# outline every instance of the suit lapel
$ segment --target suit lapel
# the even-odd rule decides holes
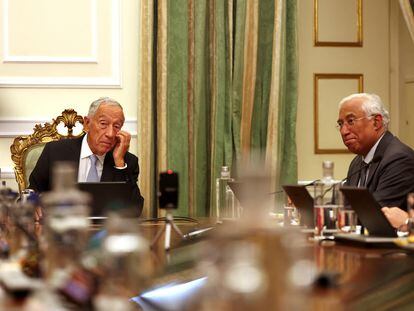
[[[70,151],[66,156],[68,161],[72,161],[73,162],[78,163],[78,165],[76,167],[76,176],[78,176],[79,165],[79,162],[80,156],[82,143],[84,136],[83,134],[81,137],[73,139],[70,139],[71,142],[74,142],[68,146],[70,146],[71,153]]]
[[[350,174],[352,174],[349,181],[348,180],[348,185],[353,186],[358,186],[358,183],[360,174],[356,173],[356,172],[360,170],[362,161],[362,157],[360,156],[358,156],[355,161],[354,165],[352,165],[352,170],[350,170]]]
[[[379,157],[383,157],[387,148],[389,144],[392,140],[394,136],[391,133],[387,131],[384,135],[379,144],[378,145],[373,158]],[[368,187],[370,184],[381,161],[377,161],[376,163],[372,163],[369,168],[369,171],[366,186]]]
[[[79,138],[73,139],[73,144],[71,144],[71,148],[73,152],[71,153],[70,153],[69,157],[73,158],[74,161],[78,162],[80,157],[82,142],[84,135]]]

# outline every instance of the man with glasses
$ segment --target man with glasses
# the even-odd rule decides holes
[[[366,187],[370,191],[381,206],[397,206],[405,210],[407,193],[414,191],[414,152],[411,148],[404,144],[388,130],[389,115],[379,96],[373,94],[359,93],[343,98],[339,105],[339,114],[337,125],[344,143],[349,150],[357,155],[350,164],[346,185]]]

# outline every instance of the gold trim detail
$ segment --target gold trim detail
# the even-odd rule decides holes
[[[363,81],[363,74],[352,74],[330,73],[314,73],[314,154],[346,154],[351,153],[346,149],[325,149],[319,148],[319,125],[318,102],[318,88],[319,80],[326,79],[343,79],[358,80],[358,93],[362,93],[364,88]]]
[[[79,137],[84,134],[83,129],[79,135],[73,135],[73,128],[76,127],[76,123],[78,122],[83,126],[84,121],[82,116],[78,115],[74,109],[66,109],[57,118],[52,120],[52,123],[45,123],[44,125],[38,124],[35,125],[33,134],[26,136],[19,136],[15,138],[10,148],[11,154],[11,158],[15,165],[14,170],[17,183],[19,187],[19,192],[27,188],[27,186],[24,174],[25,170],[25,159],[30,148],[39,144],[44,144],[51,141],[56,141],[61,139],[74,138]],[[58,132],[57,126],[62,123],[67,129],[67,134],[62,134]]]
[[[319,41],[319,27],[318,18],[319,0],[314,0],[314,13],[313,24],[314,34],[313,32],[314,38],[314,46],[323,47],[363,47],[363,27],[362,0],[356,0],[357,2],[357,41],[353,42],[328,41]]]

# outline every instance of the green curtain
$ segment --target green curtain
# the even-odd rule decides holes
[[[297,182],[297,160],[296,137],[296,123],[298,91],[298,75],[297,44],[297,22],[296,18],[297,14],[297,10],[296,1],[290,1],[288,0],[282,15],[282,43],[280,48],[281,64],[279,86],[279,113],[278,117],[279,121],[278,134],[279,137],[278,152],[279,173],[277,177],[278,190],[280,190],[280,185],[295,182]]]
[[[179,172],[179,207],[176,213],[180,215],[206,216],[215,203],[215,180],[219,176],[221,166],[226,165],[232,168],[233,175],[237,174],[235,163],[249,156],[252,150],[258,150],[262,158],[273,163],[276,168],[273,173],[274,187],[278,188],[281,183],[296,182],[297,176],[296,144],[295,139],[297,88],[296,0],[231,0],[227,1],[209,0],[167,0],[155,2],[159,18],[154,25],[154,32],[159,46],[157,60],[152,72],[158,72],[157,82],[153,87],[167,96],[158,96],[156,104],[158,108],[157,125],[167,130],[157,132],[157,148],[166,151],[156,153],[159,157],[165,155],[167,159],[155,159],[159,171],[169,168]],[[276,98],[271,92],[278,89]],[[166,29],[165,34],[159,29]]]

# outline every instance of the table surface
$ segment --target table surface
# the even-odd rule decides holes
[[[371,310],[410,309],[414,307],[414,254],[399,248],[368,248],[341,244],[333,242],[325,242],[319,243],[306,239],[306,243],[301,247],[315,264],[321,276],[328,276],[327,280],[332,282],[323,282],[323,286],[314,286],[308,290],[307,296],[310,304],[308,309],[319,310],[331,309],[340,310]],[[211,241],[210,237],[183,243],[178,235],[172,232],[172,248],[168,253],[164,249],[164,234],[150,252],[151,260],[157,269],[155,276],[150,282],[148,288],[153,288],[164,284],[185,282],[205,276],[194,266],[199,258],[194,253],[194,247],[199,244]],[[151,242],[158,231],[164,227],[164,222],[148,222],[140,225],[142,235]],[[211,221],[200,220],[200,222],[176,222],[183,234],[199,229],[205,228],[212,225]],[[269,278],[273,275],[271,271]]]
[[[376,248],[342,244],[337,242],[316,242],[308,240],[303,247],[313,260],[322,276],[334,276],[329,283],[322,282],[323,286],[314,286],[310,292],[311,309],[322,310],[329,308],[360,310],[368,310],[411,309],[414,305],[414,253],[398,248]],[[166,283],[182,278],[188,281],[188,274],[193,270],[184,268],[179,272],[162,275],[157,279],[161,283]],[[160,264],[168,266],[168,260],[161,240],[153,251],[155,257]],[[159,228],[161,224],[147,224],[142,227],[142,232],[147,238],[151,239]],[[207,226],[201,222],[200,224],[186,223],[178,225],[184,233]],[[173,236],[173,247],[168,257],[186,247],[180,247],[178,236]],[[201,276],[196,274],[194,278]]]

